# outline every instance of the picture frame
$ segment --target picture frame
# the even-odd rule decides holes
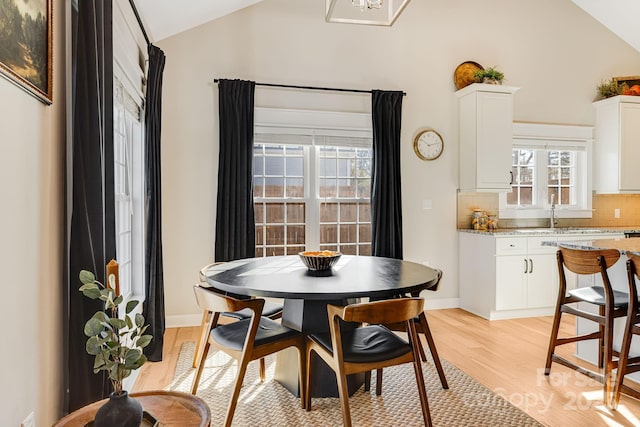
[[[0,74],[19,87],[35,97],[49,106],[53,102],[52,73],[52,4],[53,0],[0,0]]]

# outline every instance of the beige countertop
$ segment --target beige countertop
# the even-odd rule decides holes
[[[567,235],[586,234],[609,234],[632,233],[640,233],[640,227],[569,227],[561,228],[558,227],[554,228],[509,228],[485,231],[470,229],[458,229],[459,232],[472,233],[476,234],[500,236],[533,236],[556,235],[569,234]]]

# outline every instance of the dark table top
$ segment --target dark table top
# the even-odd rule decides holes
[[[216,265],[206,271],[206,280],[208,284],[220,290],[240,295],[291,299],[324,300],[365,297],[386,297],[402,293],[418,292],[437,285],[437,271],[432,268],[413,262],[388,258],[365,256],[351,256],[343,255],[335,266],[331,270],[324,272],[309,271],[297,255],[244,259]]]

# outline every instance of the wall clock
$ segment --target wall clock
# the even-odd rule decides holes
[[[423,160],[435,160],[442,154],[444,146],[443,140],[440,134],[436,131],[432,129],[426,129],[419,132],[414,139],[414,150],[417,156]]]

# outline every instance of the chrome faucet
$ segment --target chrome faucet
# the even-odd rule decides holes
[[[550,219],[550,228],[554,230],[556,223],[557,225],[557,220],[555,214],[555,207],[556,209],[555,200],[555,194],[552,194],[551,197]]]

